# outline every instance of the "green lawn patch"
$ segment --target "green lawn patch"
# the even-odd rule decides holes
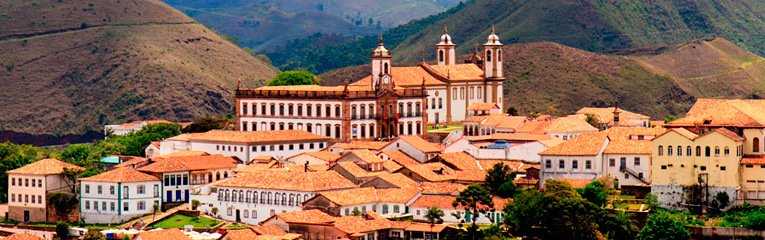
[[[217,225],[221,223],[221,221],[209,218],[203,217],[191,217],[179,214],[175,214],[159,222],[152,224],[149,228],[164,228],[162,229],[171,228],[182,228],[186,225],[192,225],[196,228],[209,228]]]
[[[237,223],[233,223],[225,227],[227,229],[242,229],[249,228],[250,226],[242,224]]]

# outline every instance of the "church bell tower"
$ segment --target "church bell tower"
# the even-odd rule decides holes
[[[441,36],[440,41],[436,46],[436,51],[437,65],[452,65],[456,64],[455,61],[456,57],[455,48],[455,44],[453,44],[449,35],[446,27],[444,27],[444,34]]]
[[[382,36],[380,36],[379,41],[378,47],[371,52],[371,67],[372,89],[377,89],[380,85],[382,79],[383,81],[383,76],[390,76],[391,62],[391,52],[385,48],[383,43]]]

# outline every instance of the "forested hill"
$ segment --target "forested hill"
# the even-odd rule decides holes
[[[192,121],[201,117],[218,116],[231,111],[234,102],[232,93],[240,79],[246,87],[262,84],[277,74],[279,70],[239,48],[182,13],[157,0],[107,0],[97,1],[75,0],[0,0],[0,107],[0,133],[5,141],[10,135],[26,138],[73,135],[101,132],[104,124],[122,123],[135,120],[162,119],[173,121]]]
[[[484,43],[492,25],[495,24],[497,32],[503,43],[522,43],[548,41],[590,51],[601,52],[658,44],[678,44],[707,37],[718,37],[727,39],[742,48],[759,55],[765,54],[765,1],[709,0],[649,0],[551,0],[547,1],[525,0],[471,0],[444,13],[419,20],[389,30],[384,33],[385,45],[393,50],[394,62],[414,62],[421,59],[420,50],[426,50],[427,59],[435,59],[434,46],[446,25],[453,40],[458,46],[458,54],[465,54],[473,48],[473,42]],[[368,60],[368,51],[375,47],[375,36],[352,39],[341,38],[336,45],[326,43],[332,41],[315,41],[316,37],[287,43],[289,50],[304,54],[269,53],[275,65],[283,69],[305,68],[319,73],[338,67],[357,65]],[[328,59],[332,60],[331,66],[320,66]]]

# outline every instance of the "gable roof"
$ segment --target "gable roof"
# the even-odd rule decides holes
[[[450,181],[456,179],[453,175],[454,170],[445,165],[441,163],[426,163],[424,164],[407,166],[403,167],[415,173],[426,180],[432,182]]]
[[[725,128],[716,128],[707,133],[715,132],[719,133],[735,141],[743,141],[746,139],[740,136],[736,133]]]
[[[521,133],[540,134],[544,134],[548,131],[546,131],[547,127],[548,127],[553,124],[553,121],[530,121],[524,123],[518,128],[516,129],[515,133]]]
[[[168,154],[162,155],[155,157],[156,158],[165,158],[176,157],[195,156],[203,156],[210,155],[208,152],[202,151],[180,150],[182,151],[173,152]]]
[[[439,145],[429,142],[416,135],[408,135],[406,136],[400,136],[395,140],[388,144],[388,146],[399,140],[403,141],[407,143],[422,152],[427,153],[441,152],[443,148]]]
[[[283,213],[278,213],[261,222],[262,223],[267,221],[272,218],[277,217],[283,220],[287,223],[298,223],[311,224],[330,223],[335,221],[335,217],[332,216],[320,210],[316,209],[309,210],[295,211]]]
[[[16,233],[6,237],[0,237],[0,240],[46,240],[46,238],[41,237],[34,234],[28,233]]]
[[[507,129],[516,129],[523,125],[526,122],[531,120],[528,117],[524,116],[508,116],[504,118],[503,118],[501,122],[496,126],[496,128]]]
[[[188,136],[187,140],[224,142],[254,143],[275,142],[289,142],[319,140],[327,140],[331,138],[319,135],[302,130],[283,130],[261,131],[241,131],[219,130],[212,130],[207,132]]]
[[[187,236],[180,230],[176,228],[171,228],[169,229],[155,230],[139,232],[137,235],[139,237],[143,240],[166,240],[170,239],[177,240],[192,240]]]
[[[367,181],[367,183],[372,181],[375,179],[379,179],[386,182],[391,184],[399,188],[418,188],[419,184],[415,181],[408,177],[400,173],[394,173],[392,174],[383,174],[379,175],[374,178]],[[363,183],[361,186],[364,187]]]
[[[407,154],[399,150],[384,150],[379,154],[385,154],[389,157],[391,161],[393,161],[402,166],[406,166],[417,165],[421,164],[421,163]]]
[[[652,154],[652,138],[663,134],[669,130],[661,128],[643,128],[639,127],[635,128],[631,127],[613,127],[604,131],[608,136],[609,142],[605,149],[604,153],[609,154]],[[637,136],[644,136],[643,140],[636,139]]]
[[[408,202],[417,196],[420,190],[415,188],[382,188],[366,187],[364,188],[360,188],[336,191],[323,192],[316,195],[321,196],[341,206],[346,206],[378,202],[404,203]]]
[[[699,99],[684,117],[668,123],[665,126],[693,126],[697,125],[718,126],[755,127],[761,127],[765,126],[765,100],[747,100],[733,99],[729,100],[723,99]]]
[[[445,86],[447,81],[472,81],[483,80],[483,70],[474,64],[435,65],[430,65],[426,63],[422,63],[417,66],[405,67],[390,67],[392,79],[396,86],[409,87],[422,85],[424,80],[425,86]],[[353,86],[371,86],[371,76],[368,76],[349,85]]]
[[[368,150],[352,150],[342,156],[344,157],[348,155],[354,155],[360,159],[362,161],[367,164],[381,163],[385,161],[382,159],[374,153]]]
[[[582,179],[564,178],[558,178],[557,180],[566,182],[570,184],[573,188],[578,189],[585,188],[587,184],[588,184],[594,180],[592,179]]]
[[[452,166],[456,167],[455,170],[465,170],[482,169],[482,168],[474,157],[464,152],[452,152],[448,153],[443,153],[438,155],[437,157],[429,161],[432,161],[436,159],[440,159]]]
[[[272,160],[268,162],[252,162],[248,165],[234,170],[234,172],[241,173],[247,173],[257,171],[262,171],[271,169],[276,165],[278,164],[278,161],[274,160]]]
[[[329,162],[333,162],[340,158],[341,156],[335,153],[327,151],[318,151],[316,152],[305,152],[306,155],[309,155],[322,160]]]
[[[612,107],[602,108],[588,107],[584,107],[576,112],[576,114],[580,114],[584,115],[589,114],[593,114],[599,123],[607,123],[608,125],[612,125],[614,116],[613,111],[616,109]],[[631,119],[651,119],[648,116],[628,111],[621,108],[618,108],[620,119],[624,120]],[[628,122],[626,121],[620,121],[623,122]]]
[[[693,140],[700,136],[699,135],[684,128],[670,128],[669,130],[658,136],[656,137],[662,136],[670,132],[673,132],[678,134],[690,140]]]
[[[355,178],[359,180],[361,180],[361,178],[367,178],[376,176],[382,174],[387,173],[385,172],[370,172],[360,167],[360,166],[353,162],[339,162],[328,169],[330,170],[335,170],[335,172],[337,168],[341,168],[343,169],[350,174]]]
[[[281,228],[275,225],[269,225],[267,226],[252,226],[250,229],[260,235],[268,235],[281,236],[286,234],[288,233]]]
[[[443,182],[422,182],[420,186],[422,190],[422,194],[426,194],[445,195],[450,194],[464,190],[468,186],[463,184]]]
[[[567,117],[562,117],[552,121],[551,122],[553,123],[546,127],[545,133],[554,132],[561,132],[565,133],[572,132],[596,132],[599,130],[585,121],[582,117],[578,116],[569,116]]]
[[[230,229],[232,230],[227,230],[224,236],[228,236],[230,239],[235,240],[251,240],[256,238],[259,234],[254,231],[251,229]],[[220,239],[225,239],[222,235]],[[276,226],[274,225],[269,225],[272,226]]]
[[[246,173],[220,182],[214,185],[221,187],[239,187],[248,188],[271,189],[289,190],[315,192],[320,191],[351,188],[357,187],[356,185],[334,171],[312,172],[276,171],[260,171],[256,172]]]
[[[156,181],[160,181],[159,179],[151,175],[143,173],[133,169],[129,168],[122,167],[106,172],[94,176],[78,179],[81,181],[106,182],[113,182],[117,183],[130,182],[139,182]]]
[[[217,154],[216,155],[200,156],[175,157],[160,159],[154,163],[139,168],[136,170],[147,172],[172,172],[185,171],[206,170],[213,169],[234,168],[238,167],[234,164],[239,162],[236,158]]]
[[[473,102],[468,106],[467,110],[480,111],[488,111],[495,108],[499,109],[499,106],[495,103],[489,103],[477,102]]]
[[[594,156],[600,154],[605,142],[607,141],[608,135],[604,132],[600,132],[596,133],[583,133],[548,149],[538,153],[540,155],[571,156]]]
[[[388,160],[383,162],[383,169],[386,171],[390,172],[394,172],[402,168],[403,166],[400,165],[394,161],[390,160]]]
[[[84,171],[85,168],[64,162],[57,159],[50,158],[46,158],[26,165],[22,167],[15,169],[7,171],[6,173],[13,174],[21,174],[42,175],[46,175],[59,174],[63,173],[64,169],[67,168],[79,170]]]

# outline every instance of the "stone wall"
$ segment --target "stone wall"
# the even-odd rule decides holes
[[[46,210],[45,208],[35,208],[29,207],[13,206],[9,206],[9,219],[22,222],[24,221],[24,211],[29,211],[29,222],[46,222],[47,219]]]
[[[70,211],[66,219],[62,219],[59,217],[55,208],[52,204],[48,204],[47,207],[47,212],[46,210],[47,215],[46,222],[55,222],[59,221],[72,222],[78,222],[79,220],[79,204],[77,204],[70,206]]]
[[[689,194],[691,186],[675,185],[657,185],[655,184],[651,186],[651,193],[657,196],[657,199],[661,207],[676,210],[687,210],[687,203],[691,200]],[[736,193],[736,189],[731,187],[718,187],[710,186],[708,189],[708,202],[712,201],[717,192],[725,191],[731,199],[731,203],[735,202]]]

